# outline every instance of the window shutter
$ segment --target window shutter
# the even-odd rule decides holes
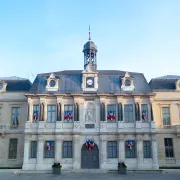
[[[152,104],[150,104],[151,114],[151,121],[154,121],[154,117],[153,112]]]
[[[123,121],[123,115],[122,104],[120,102],[118,105],[118,121]]]
[[[77,121],[79,121],[79,104],[77,102],[76,106],[77,114]]]
[[[78,104],[74,103],[74,121],[77,121],[77,105]]]
[[[101,103],[101,109],[100,107],[101,113],[100,112],[101,118],[100,116],[101,120],[101,121],[105,121],[105,107],[104,103]]]
[[[140,113],[139,104],[137,102],[135,105],[135,113],[136,121],[140,121]]]
[[[28,102],[27,109],[27,121],[31,120],[29,118],[29,108],[30,106]]]
[[[44,104],[42,102],[40,106],[41,112],[41,121],[44,121]]]

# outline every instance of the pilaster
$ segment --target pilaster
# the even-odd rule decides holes
[[[81,151],[80,140],[80,136],[78,135],[73,135],[73,169],[80,169],[81,159]]]
[[[153,161],[152,168],[155,169],[159,169],[158,161],[157,148],[157,144],[156,137],[154,134],[152,137],[152,157]]]
[[[62,141],[63,141],[62,137],[57,135],[56,137],[55,135],[55,162],[59,163],[58,162],[60,163],[62,158]]]
[[[143,167],[143,140],[141,135],[137,135],[136,139],[137,145],[137,165],[138,169],[142,169]]]
[[[23,165],[22,169],[24,170],[28,170],[28,166],[29,156],[30,152],[29,154],[30,146],[30,142],[29,137],[26,137],[25,135],[24,148],[24,154]]]
[[[119,162],[124,162],[125,160],[125,144],[124,146],[125,142],[125,138],[124,135],[119,135],[118,142],[118,146],[119,154],[118,159],[119,157]]]
[[[40,170],[44,168],[42,166],[43,164],[43,159],[44,145],[44,139],[42,137],[38,137],[37,152],[37,159],[36,170]]]
[[[106,165],[107,161],[106,163],[107,159],[107,153],[106,149],[107,151],[107,146],[106,135],[100,135],[100,169],[106,169]]]

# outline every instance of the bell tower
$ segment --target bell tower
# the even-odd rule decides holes
[[[84,45],[83,49],[84,57],[84,69],[86,69],[87,65],[90,64],[91,64],[91,65],[96,72],[97,66],[97,48],[93,41],[91,40],[90,27],[89,28],[89,38],[88,42]]]

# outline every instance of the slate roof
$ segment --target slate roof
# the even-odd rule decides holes
[[[149,85],[152,90],[174,90],[176,89],[176,85],[175,84],[180,78],[180,76],[174,75],[166,75],[168,76],[164,76],[156,78],[150,80]]]
[[[0,80],[5,81],[3,82],[7,83],[6,92],[29,92],[30,89],[32,84],[28,79],[16,77],[1,77]]]
[[[32,85],[30,92],[30,93],[35,94],[41,94],[58,93],[62,94],[69,93],[80,93],[82,94],[86,92],[83,92],[81,87],[82,81],[82,70],[68,70],[66,71],[53,72],[55,76],[55,77],[60,79],[59,88],[60,89],[56,92],[52,92],[46,91],[46,86],[47,80],[49,77],[51,73],[48,73],[38,74]],[[122,86],[121,78],[123,78],[124,77],[126,72],[125,71],[111,70],[98,70],[98,89],[97,94],[108,93],[118,93],[122,94],[126,93],[126,92],[121,90],[121,84]],[[134,77],[134,82],[135,90],[132,92],[127,92],[129,93],[137,94],[144,93],[142,94],[152,93],[152,92],[143,74],[139,73],[129,72],[130,76]]]

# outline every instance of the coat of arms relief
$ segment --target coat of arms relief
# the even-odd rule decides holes
[[[85,110],[85,122],[88,123],[95,123],[95,110],[94,103],[93,102],[89,102],[89,104],[88,102]]]

